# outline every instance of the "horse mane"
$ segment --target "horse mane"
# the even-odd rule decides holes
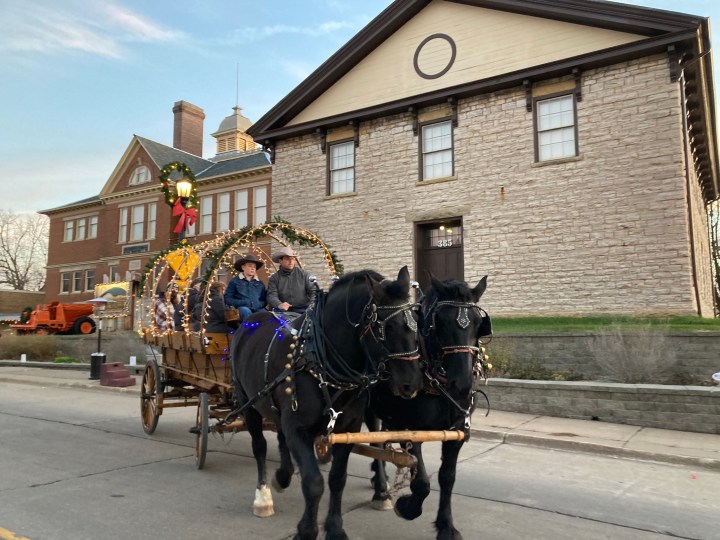
[[[355,280],[360,278],[364,279],[366,275],[378,282],[382,282],[384,291],[391,300],[406,300],[409,294],[408,290],[399,284],[397,280],[393,280],[387,279],[376,271],[371,269],[365,269],[346,274],[332,285],[331,289],[337,288],[352,284]]]
[[[442,283],[445,289],[438,291],[431,285],[427,292],[426,296],[431,302],[436,298],[441,301],[446,300],[474,303],[472,288],[465,282],[454,279],[443,280]]]

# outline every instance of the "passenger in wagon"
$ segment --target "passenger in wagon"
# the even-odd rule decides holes
[[[197,308],[195,307],[202,304],[202,299],[201,288],[203,284],[203,280],[200,278],[195,278],[191,283],[186,294],[187,294],[187,311],[190,315],[190,327],[192,331],[200,331],[201,315],[201,307]]]
[[[251,314],[265,309],[267,302],[267,290],[264,283],[257,276],[257,270],[263,267],[264,263],[253,254],[250,254],[237,260],[234,265],[235,269],[239,272],[239,275],[232,278],[225,293],[224,300],[227,305],[237,308],[240,313],[240,317],[242,321],[246,320]]]
[[[223,297],[227,286],[221,282],[213,282],[210,286],[207,309],[207,316],[204,328],[206,332],[213,333],[228,333],[234,330],[227,324],[225,316],[226,307]]]
[[[272,255],[272,261],[279,265],[278,271],[269,278],[267,296],[268,303],[273,310],[280,311],[290,311],[303,314],[315,298],[315,286],[310,282],[308,273],[295,265],[297,256],[291,248],[283,247]]]
[[[154,305],[154,315],[155,325],[158,330],[163,331],[172,330],[174,326],[173,319],[174,309],[169,299],[174,285],[172,283],[168,285],[166,290],[162,290],[159,286],[156,292],[156,299]]]

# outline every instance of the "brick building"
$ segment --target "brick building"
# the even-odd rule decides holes
[[[143,269],[152,256],[178,241],[177,235],[173,232],[177,219],[171,215],[172,209],[167,205],[158,179],[161,169],[167,164],[175,161],[183,163],[191,169],[196,179],[199,204],[196,223],[188,231],[187,238],[192,243],[208,240],[223,231],[264,222],[270,215],[271,168],[267,154],[257,147],[246,131],[252,123],[242,115],[239,107],[233,108],[233,114],[224,119],[215,134],[218,153],[208,160],[202,157],[204,111],[198,107],[183,100],[174,104],[174,134],[172,147],[135,135],[99,194],[77,202],[41,212],[50,217],[50,227],[47,272],[45,288],[45,301],[73,302],[92,298],[95,284],[122,281],[139,282]]]
[[[387,8],[247,131],[273,155],[273,210],[293,222],[307,224],[335,248],[349,270],[369,266],[391,276],[405,263],[420,282],[426,282],[426,271],[474,282],[489,273],[489,288],[482,301],[495,314],[571,314],[604,313],[713,315],[714,304],[706,204],[719,197],[715,99],[710,52],[709,21],[705,18],[608,2],[569,0],[398,0]]]

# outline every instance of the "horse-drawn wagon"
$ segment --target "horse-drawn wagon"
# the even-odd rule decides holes
[[[198,468],[204,467],[208,434],[247,430],[251,437],[259,474],[253,511],[260,516],[273,515],[272,498],[266,483],[264,430],[277,430],[281,462],[271,482],[281,490],[289,485],[296,464],[300,469],[306,508],[298,527],[298,538],[314,538],[317,533],[317,504],[323,490],[315,452],[333,452],[328,481],[332,502],[325,526],[327,531],[343,535],[340,504],[349,453],[353,452],[424,472],[419,449],[424,441],[443,441],[443,456],[448,445],[453,477],[457,452],[469,433],[470,414],[474,408],[475,382],[484,375],[486,357],[478,338],[489,333],[489,318],[476,304],[485,288],[484,277],[473,290],[462,282],[442,283],[434,279],[430,305],[421,308],[411,289],[408,268],[402,268],[394,281],[367,269],[335,279],[341,268],[334,254],[314,233],[280,221],[221,235],[215,240],[194,246],[182,245],[162,254],[149,264],[145,276],[141,330],[146,342],[162,349],[162,360],[148,360],[141,387],[141,416],[144,431],[152,434],[165,407],[197,406],[195,462]],[[204,317],[198,331],[192,331],[187,316],[182,330],[160,330],[152,320],[152,293],[171,281],[183,292],[193,277],[201,275],[207,283],[225,280],[232,271],[234,258],[250,252],[272,269],[268,254],[274,246],[291,244],[308,247],[316,267],[325,267],[334,282],[327,292],[319,289],[308,315],[292,320],[267,312],[257,313],[241,323],[235,335],[206,333]],[[426,391],[448,403],[441,416],[455,420],[417,428],[395,421],[396,431],[364,432],[360,429],[369,401],[378,405],[378,416],[386,420],[383,407],[398,400],[409,403]],[[411,495],[413,509],[395,508],[410,520],[426,495]],[[450,492],[438,515],[438,528],[446,526]],[[423,362],[418,351],[420,342],[425,344]],[[205,292],[203,306],[209,302]]]

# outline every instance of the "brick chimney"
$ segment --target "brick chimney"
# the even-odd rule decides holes
[[[174,116],[174,130],[173,147],[179,149],[202,158],[203,130],[203,123],[205,116],[204,112],[201,108],[186,101],[179,101],[174,104],[173,110]]]

